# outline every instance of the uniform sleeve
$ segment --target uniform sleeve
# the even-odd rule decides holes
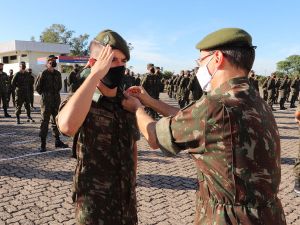
[[[40,96],[42,92],[41,87],[42,89],[41,85],[42,86],[41,84],[42,72],[40,72],[37,77],[36,81],[35,82],[35,86],[34,84],[35,89],[38,93]]]
[[[59,127],[58,120],[58,119],[60,115],[60,113],[62,109],[67,103],[69,101],[73,94],[70,94],[61,104],[59,107],[58,114],[55,119],[56,120],[56,124],[58,128],[60,133],[65,136],[69,136],[61,132]]]
[[[13,77],[12,82],[11,80],[11,84],[15,87],[17,87],[17,84],[18,74],[15,74]]]

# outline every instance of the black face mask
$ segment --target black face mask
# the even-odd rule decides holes
[[[0,68],[0,72],[4,71],[3,70],[3,68]]]
[[[101,82],[107,86],[108,88],[113,89],[120,86],[122,84],[124,77],[125,68],[124,66],[120,66],[118,67],[114,67],[109,69],[108,73],[101,79]]]
[[[151,74],[152,73],[155,73],[155,70],[154,69],[150,69]]]
[[[78,69],[74,69],[75,72],[78,73]]]
[[[33,73],[31,72],[27,72],[31,75]]]
[[[10,72],[10,75],[13,75],[13,72]]]
[[[22,69],[25,70],[26,69],[26,65],[22,65]]]
[[[54,62],[50,62],[50,64],[54,69],[57,65],[57,64],[54,60]]]

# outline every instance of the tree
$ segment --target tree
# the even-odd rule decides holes
[[[173,72],[169,71],[165,70],[167,71],[164,71],[163,75],[162,73],[162,77],[166,80],[170,78],[174,75],[174,70]]]
[[[74,30],[69,30],[62,24],[52,24],[49,28],[45,28],[45,30],[41,33],[40,38],[40,42],[52,43],[61,44],[66,44],[70,45],[70,55],[73,56],[87,56],[89,55],[89,51],[88,40],[89,36],[88,34],[80,35],[78,36],[80,37],[72,37],[75,32]],[[31,41],[35,41],[34,35],[33,37],[32,35],[31,40]]]
[[[127,44],[129,51],[132,51],[134,48],[131,43],[127,43]]]
[[[36,42],[34,36],[31,36],[31,40],[32,42]]]
[[[292,75],[300,72],[300,55],[292,55],[288,57],[283,61],[279,61],[277,64],[277,70],[281,72],[283,72],[288,75]]]

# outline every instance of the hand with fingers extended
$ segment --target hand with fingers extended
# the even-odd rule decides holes
[[[136,98],[140,101],[143,106],[148,107],[151,100],[153,100],[153,99],[146,91],[143,87],[139,86],[135,86],[128,88],[126,91],[129,95]]]
[[[91,67],[92,65],[91,74],[96,74],[99,76],[99,80],[101,80],[107,73],[110,68],[111,64],[114,54],[114,52],[112,52],[112,49],[110,45],[108,45],[102,49],[98,59],[93,59],[97,61],[95,62],[94,63],[93,67],[91,61],[90,63]],[[91,58],[90,60],[92,60]]]
[[[136,98],[131,96],[125,91],[123,93],[125,97],[125,99],[121,102],[123,103],[121,103],[124,109],[130,112],[135,113],[138,109],[140,107],[142,108],[141,102]]]

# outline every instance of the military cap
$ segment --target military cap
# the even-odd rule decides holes
[[[184,70],[181,70],[180,73],[184,73]]]
[[[208,49],[212,49],[217,47],[228,46],[252,47],[256,48],[257,47],[252,46],[252,38],[249,33],[248,33],[242,29],[238,28],[224,28],[210,34],[205,37],[196,45],[196,49],[203,50]]]
[[[195,71],[199,69],[199,67],[195,67],[194,70]]]
[[[130,58],[130,52],[127,43],[117,32],[107,29],[102,31],[93,39],[96,41],[96,42],[104,46],[106,46],[108,43],[112,48],[113,49],[119,49],[126,57],[129,62]]]
[[[189,70],[185,70],[185,73],[191,72]]]
[[[75,64],[74,67],[79,67],[79,65],[77,64]]]
[[[160,70],[160,67],[155,67],[156,70]]]
[[[126,72],[129,72],[131,70],[127,68],[126,67]]]
[[[47,58],[47,62],[48,61],[54,58],[57,59],[59,58],[53,55],[49,55]]]
[[[154,64],[152,63],[148,63],[147,66],[147,68],[154,67]]]
[[[21,61],[20,64],[27,64],[23,61]]]

